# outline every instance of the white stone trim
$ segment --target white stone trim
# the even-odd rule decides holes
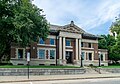
[[[25,59],[25,48],[16,48],[16,54],[15,52],[16,57],[14,58],[18,59],[18,49],[23,49],[23,59]]]
[[[100,53],[103,54],[103,61],[105,61],[105,53]],[[102,61],[102,60],[101,59],[101,61]]]
[[[85,49],[94,49],[94,48],[82,47],[80,48]]]
[[[66,46],[66,48],[73,48],[73,46]]]
[[[59,59],[62,59],[62,37],[59,37]]]
[[[78,40],[77,38],[75,42],[76,52],[76,60],[78,60],[78,55],[79,57],[78,52]]]
[[[26,47],[26,49],[30,49],[30,47]]]
[[[36,45],[44,46],[48,46],[55,47],[57,45],[53,45],[43,44],[38,44]]]
[[[81,34],[74,33],[66,32],[61,31],[59,35],[60,36],[64,37],[77,38],[81,38]]]
[[[47,39],[48,38],[56,39],[56,36],[52,35],[48,35]]]
[[[66,49],[66,51],[73,51],[73,49]]]
[[[82,39],[82,42],[94,43],[98,43],[98,40],[94,40],[86,39]]]
[[[65,37],[63,37],[63,60],[67,59],[65,57],[65,53],[66,55],[65,50],[66,52],[65,48]]]

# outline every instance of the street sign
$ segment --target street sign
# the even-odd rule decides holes
[[[29,63],[30,59],[30,52],[27,52],[27,60]]]

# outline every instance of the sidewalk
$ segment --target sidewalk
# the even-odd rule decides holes
[[[65,80],[80,79],[87,79],[102,78],[120,78],[120,73],[118,74],[119,73],[115,74],[87,74],[73,75],[47,75],[35,76],[31,76],[30,75],[29,80],[27,76],[0,76],[0,83],[11,82],[18,82],[33,81],[40,81],[55,80]]]

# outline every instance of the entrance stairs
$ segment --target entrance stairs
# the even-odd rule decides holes
[[[105,71],[99,68],[91,67],[85,67],[86,73],[86,74],[90,74],[88,73],[93,74],[109,74],[110,72]]]
[[[111,72],[108,72],[100,68],[93,67],[89,67],[85,66],[83,67],[85,70],[85,74],[109,74]],[[79,65],[67,64],[65,65],[68,66],[72,66],[81,67]]]

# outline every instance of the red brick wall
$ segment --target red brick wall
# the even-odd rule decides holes
[[[15,57],[16,49],[15,48],[11,48],[11,58],[15,58],[16,56]]]
[[[97,43],[93,43],[94,53],[94,60],[98,60],[99,59],[98,54],[98,44]]]
[[[73,58],[71,59],[76,59],[76,54],[75,50],[76,46],[75,48],[76,44],[75,46],[75,39],[72,39],[71,41],[71,45],[73,48],[73,57],[72,55]]]
[[[30,46],[30,50],[31,58],[37,58],[37,43],[35,42],[36,43],[32,43]]]
[[[49,45],[50,43],[50,39],[48,38],[44,41],[46,42],[44,43]]]

